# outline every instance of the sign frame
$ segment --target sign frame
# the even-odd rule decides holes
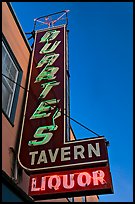
[[[67,141],[67,137],[69,136],[67,124],[68,120],[66,115],[68,114],[66,110],[70,108],[66,108],[68,104],[67,101],[69,100],[67,97],[67,78],[68,74],[67,73],[68,69],[67,64],[67,34],[66,25],[62,25],[60,26],[42,30],[39,30],[36,34],[36,35],[40,34],[45,33],[45,34],[41,35],[39,39],[35,38],[36,39],[34,45],[32,56],[31,69],[29,80],[29,84],[28,86],[30,91],[31,85],[30,83],[32,78],[36,79],[32,75],[32,69],[37,70],[33,64],[33,63],[37,65],[38,60],[37,61],[36,63],[34,62],[36,61],[34,57],[35,55],[36,44],[38,40],[42,41],[42,37],[44,40],[44,36],[48,31],[51,32],[52,30],[56,30],[58,32],[59,29],[63,29],[63,37],[59,38],[64,40],[62,41],[64,42],[58,41],[55,42],[62,44],[63,48],[59,48],[65,52],[61,53],[63,61],[63,78],[64,76],[63,83],[64,87],[63,88],[63,110],[62,115],[63,113],[64,122],[63,135],[56,135],[56,139],[45,144],[44,147],[40,152],[39,154],[38,146],[35,152],[35,150],[31,150],[31,152],[29,152],[29,155],[25,153],[27,149],[26,145],[28,145],[28,141],[23,143],[24,137],[23,139],[23,132],[26,127],[24,129],[25,123],[25,117],[27,120],[27,105],[29,97],[29,93],[27,92],[26,104],[25,107],[23,123],[22,128],[20,141],[18,155],[18,159],[19,163],[28,174],[33,174],[34,172],[53,171],[58,168],[61,170],[68,167],[69,168],[73,167],[76,168],[81,165],[87,165],[91,166],[101,164],[105,165],[107,163],[108,159],[106,140],[103,136],[90,138],[90,139]],[[75,159],[71,158],[72,162],[64,161],[68,159],[71,159],[65,155],[69,154],[70,154],[69,149],[72,148],[70,149],[76,148],[77,145],[85,149],[82,145],[92,145],[87,143],[93,143],[96,145],[98,144],[95,144],[98,140],[98,143],[102,143],[100,147],[101,151],[103,148],[102,156],[97,158],[99,159],[95,161],[91,159],[87,158],[86,160],[83,157],[81,161],[80,163],[79,159]],[[56,156],[58,156],[60,161],[60,156],[59,152],[61,151],[65,154],[64,160],[62,163],[56,164],[54,160]],[[46,158],[46,153],[43,149],[48,149],[49,153],[51,156],[49,159],[52,161],[49,163]],[[39,158],[37,164],[35,164],[35,162],[37,155]],[[40,52],[46,44],[44,46],[44,44],[39,48]],[[30,148],[33,149],[37,147],[33,146],[29,146],[29,150]],[[96,151],[97,146],[92,148],[96,150],[91,150],[92,152]],[[27,133],[28,136],[31,135],[30,129]],[[41,69],[41,73],[44,68],[41,65],[42,71]],[[27,166],[25,160],[27,160],[28,165]],[[58,48],[56,48],[56,54],[58,50]],[[46,160],[43,160],[43,156],[46,159]],[[55,36],[57,40],[57,37],[59,34]],[[27,158],[27,157],[29,156],[29,162]],[[40,62],[42,58],[43,57],[40,57]],[[56,59],[56,63],[58,59]],[[54,62],[54,66],[56,66],[55,64]],[[80,151],[84,151],[83,149]],[[75,151],[79,151],[81,150],[77,150]],[[49,40],[47,43],[50,42]],[[44,119],[41,118],[43,121]],[[72,151],[71,154],[73,154]],[[81,157],[81,152],[80,155]]]

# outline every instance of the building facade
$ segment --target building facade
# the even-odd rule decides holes
[[[19,201],[24,202],[26,201],[31,202],[35,202],[28,194],[29,181],[29,177],[18,163],[17,156],[19,145],[20,135],[24,113],[24,109],[26,101],[26,97],[28,89],[28,82],[30,71],[30,66],[32,50],[23,31],[15,13],[10,3],[2,2],[2,202]],[[63,198],[59,199],[43,200],[37,202],[98,202],[98,196],[81,196],[83,197]],[[73,133],[72,129],[70,129],[70,139],[75,141],[75,137]]]

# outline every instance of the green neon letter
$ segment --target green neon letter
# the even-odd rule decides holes
[[[43,133],[44,129],[44,127],[39,127],[35,133],[34,136],[36,138],[43,138],[43,140],[39,141],[36,140],[32,140],[28,142],[28,145],[30,146],[34,145],[32,146],[43,145],[49,142],[50,138],[51,139],[53,135],[53,133]]]
[[[40,42],[46,42],[47,40],[47,42],[51,40],[55,39],[60,32],[60,31],[53,30],[51,31],[47,31],[44,35],[40,40]]]
[[[54,114],[52,118],[53,121],[53,125],[47,126],[43,126],[38,128],[36,131],[34,135],[34,138],[44,138],[40,141],[34,140],[29,141],[28,144],[29,146],[33,146],[31,145],[35,146],[39,145],[43,145],[49,142],[53,135],[53,133],[43,133],[45,130],[52,131],[56,130],[58,127],[55,123],[55,119],[59,117],[61,115],[61,111],[58,109],[57,109]]]
[[[50,43],[46,43],[44,47],[41,49],[39,53],[42,54],[44,54],[49,53],[54,51],[60,43],[62,41],[55,41],[51,48],[47,50],[47,48],[52,44]]]
[[[51,113],[49,112],[52,110],[57,106],[50,106],[57,103],[59,103],[60,100],[52,99],[53,100],[48,100],[41,102],[37,109],[36,110],[33,114],[30,119],[34,119],[39,118],[49,117]]]
[[[56,78],[57,77],[53,75],[56,74],[59,69],[58,67],[48,66],[44,66],[46,67],[42,70],[41,74],[40,72],[39,74],[36,78],[35,82],[33,83],[40,82],[42,80],[51,80]]]
[[[54,127],[58,126],[55,124],[55,119],[59,117],[60,115],[61,117],[61,110],[59,110],[58,107],[55,113],[54,112],[53,119],[52,117]]]
[[[40,95],[39,99],[40,98],[45,98],[52,88],[54,86],[56,86],[60,84],[61,83],[56,81],[52,81],[50,82],[46,82],[48,83],[41,84],[44,89]]]
[[[43,57],[38,63],[37,67],[36,68],[42,67],[44,64],[51,65],[52,65],[59,56],[59,54],[54,54],[56,53],[52,54],[48,54]]]

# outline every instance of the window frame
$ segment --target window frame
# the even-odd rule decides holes
[[[14,91],[13,95],[11,108],[10,113],[10,115],[9,115],[3,110],[3,106],[2,108],[2,112],[3,112],[5,116],[11,124],[13,127],[14,125],[15,116],[17,105],[18,99],[20,88],[19,84],[20,85],[21,84],[22,76],[23,72],[16,58],[7,41],[4,35],[2,33],[2,45],[3,47],[3,44],[6,49],[6,51],[9,56],[10,60],[12,60],[13,65],[14,63],[15,69],[19,70],[18,71],[18,74],[17,79],[15,83],[16,83],[16,86],[14,88],[13,93]],[[6,78],[6,76],[5,78],[2,74],[2,81],[7,79]],[[4,84],[3,81],[2,83]]]

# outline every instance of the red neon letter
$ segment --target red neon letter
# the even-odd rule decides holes
[[[81,173],[78,175],[77,181],[80,186],[84,187],[89,185],[91,181],[91,177],[89,173],[85,172]],[[85,178],[85,182],[83,182],[83,175]]]
[[[48,181],[48,187],[51,189],[55,188],[53,189],[58,190],[61,183],[60,177],[56,175],[52,176],[51,176]],[[56,183],[57,184],[53,185],[53,179],[55,179]]]
[[[63,175],[63,187],[67,189],[70,189],[74,187],[74,182],[73,177],[74,179],[74,174],[70,174],[70,182],[69,186],[67,183],[68,183],[68,175]]]
[[[36,188],[36,178],[32,178],[31,191],[40,191],[40,188]]]
[[[104,177],[105,175],[103,171],[102,170],[98,170],[94,172],[93,173],[93,183],[94,185],[98,185],[98,181],[100,181],[101,184],[104,184],[105,182]]]

